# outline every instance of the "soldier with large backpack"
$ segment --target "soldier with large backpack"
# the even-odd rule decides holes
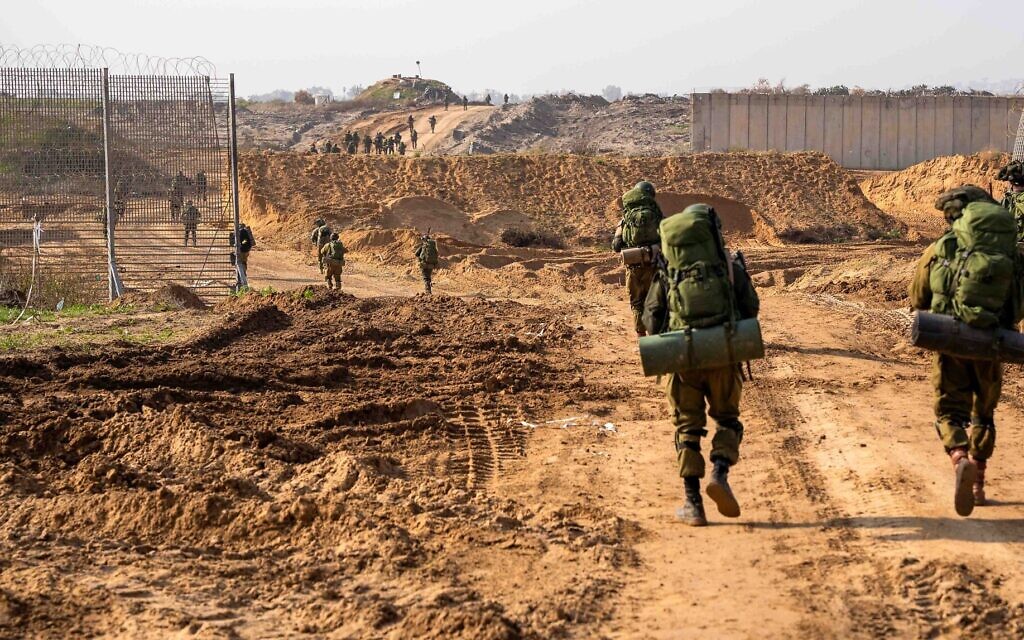
[[[664,260],[645,302],[644,324],[651,335],[680,330],[687,337],[700,330],[717,327],[734,328],[737,322],[758,316],[759,300],[747,271],[742,254],[729,252],[725,246],[719,218],[713,208],[705,204],[694,204],[660,223],[661,248]],[[673,413],[676,455],[684,487],[685,501],[676,516],[690,526],[705,526],[707,522],[700,490],[700,482],[706,471],[700,445],[706,434],[707,414],[717,423],[710,454],[713,470],[706,492],[725,517],[739,517],[740,507],[728,483],[728,470],[739,460],[739,447],[743,437],[743,426],[739,419],[742,384],[742,364],[737,363],[713,368],[693,369],[669,374],[665,390]]]
[[[969,327],[982,330],[1013,329],[1022,316],[1022,263],[1017,251],[1017,226],[1012,214],[993,200],[985,190],[971,184],[942,193],[935,205],[952,225],[951,229],[927,249],[917,264],[909,292],[914,309],[952,317]],[[996,436],[994,413],[1001,395],[1002,367],[1000,361],[966,358],[936,351],[933,357],[931,378],[935,394],[936,430],[953,465],[955,477],[954,504],[957,513],[962,516],[970,515],[974,507],[986,504],[985,475],[988,461],[993,454]]]
[[[340,290],[342,285],[341,280],[342,273],[345,262],[343,257],[347,251],[339,237],[338,233],[331,233],[329,241],[321,247],[320,252],[325,269],[325,278],[328,288],[334,288]]]
[[[429,231],[421,237],[415,250],[415,254],[420,268],[424,284],[426,294],[430,295],[432,292],[432,273],[439,267],[439,256],[436,241],[430,236]]]
[[[322,275],[324,272],[324,265],[322,249],[329,241],[332,233],[330,228],[322,218],[318,218],[315,222],[314,228],[311,234],[311,241],[314,247],[317,257],[319,269]]]
[[[659,228],[663,215],[655,199],[656,194],[654,186],[650,182],[642,181],[622,196],[623,216],[616,229],[611,248],[622,255],[626,270],[626,285],[633,314],[635,330],[638,336],[646,335],[642,317],[645,299],[656,272],[660,241]]]
[[[1024,164],[1020,161],[1013,161],[1001,168],[997,176],[997,180],[1009,182],[1009,187],[1003,197],[1001,205],[1013,214],[1017,225],[1017,243],[1024,242]]]

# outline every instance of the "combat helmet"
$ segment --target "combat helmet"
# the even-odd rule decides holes
[[[634,189],[640,192],[644,195],[650,198],[654,198],[656,195],[656,191],[654,186],[650,181],[642,180],[635,185]]]
[[[995,200],[983,189],[974,185],[964,185],[947,191],[939,195],[935,202],[935,208],[943,212],[947,221],[951,222],[960,217],[964,208],[972,202],[984,202],[996,204]]]
[[[325,222],[323,218],[317,218],[314,223],[316,227],[322,226],[326,223]]]
[[[997,175],[997,180],[1006,181],[1018,186],[1024,185],[1024,163],[1019,160],[1015,160],[1002,167]]]

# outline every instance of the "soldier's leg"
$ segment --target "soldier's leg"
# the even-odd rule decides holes
[[[738,367],[732,366],[713,370],[707,372],[709,414],[716,422],[716,429],[712,442],[711,460],[713,464],[711,478],[707,486],[707,494],[715,502],[719,512],[726,517],[739,517],[740,507],[728,482],[729,468],[739,460],[739,448],[743,435],[743,426],[739,419],[740,401],[742,386],[742,378]]]
[[[934,407],[936,419],[935,426],[943,445],[947,452],[957,449],[967,449],[970,443],[965,426],[969,424],[973,403],[973,393],[970,366],[970,362],[944,354],[936,353],[933,358],[931,379],[935,395]]]
[[[960,516],[969,516],[975,505],[973,490],[977,474],[977,465],[968,456],[969,440],[966,428],[969,424],[974,399],[973,362],[936,352],[933,361],[932,381],[935,394],[936,429],[954,467],[954,508]]]
[[[432,293],[432,269],[425,266],[421,266],[421,272],[422,278],[424,283],[425,293],[430,294]]]
[[[654,267],[638,266],[627,268],[626,281],[630,305],[634,320],[635,330],[638,336],[646,336],[646,330],[642,321],[643,310],[646,297],[654,278],[655,272]]]
[[[703,372],[693,371],[669,376],[666,386],[666,393],[670,408],[673,413],[673,423],[675,427],[675,445],[680,476],[702,478],[705,474],[705,463],[700,446],[701,438],[706,435],[705,392],[705,378]]]
[[[987,505],[987,499],[985,491],[987,464],[993,454],[996,441],[996,429],[994,421],[994,413],[1001,394],[1002,380],[1002,363],[979,361],[972,363],[975,391],[969,438],[969,455],[978,468],[973,488],[974,503],[977,507]]]

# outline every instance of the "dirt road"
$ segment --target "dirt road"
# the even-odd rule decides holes
[[[757,363],[743,401],[744,446],[732,478],[744,515],[729,522],[712,511],[707,529],[686,528],[673,518],[681,497],[664,397],[655,380],[642,378],[622,290],[597,283],[518,280],[519,295],[501,293],[488,269],[439,273],[439,289],[453,298],[409,299],[421,286],[413,274],[356,255],[345,275],[346,289],[361,297],[289,295],[233,303],[208,331],[176,347],[95,355],[42,354],[13,361],[20,378],[0,378],[4,414],[51,430],[48,439],[10,430],[5,437],[0,502],[6,559],[0,562],[0,632],[18,628],[43,637],[52,630],[120,637],[176,633],[199,637],[492,637],[733,638],[1020,637],[1024,632],[1024,480],[1013,471],[1022,451],[1022,390],[1016,367],[1008,373],[988,505],[966,520],[953,514],[950,467],[932,429],[927,357],[903,346],[905,316],[894,303],[868,308],[857,298],[799,280],[797,273],[852,261],[905,261],[917,248],[879,245],[774,249],[747,247],[761,287],[767,358]],[[259,250],[249,259],[252,284],[280,289],[320,282],[310,257],[283,250]]]
[[[416,152],[429,153],[452,136],[454,131],[460,127],[474,124],[485,120],[495,107],[479,105],[469,106],[466,111],[459,105],[452,104],[446,112],[441,105],[406,111],[387,111],[347,123],[335,136],[338,140],[343,136],[343,132],[355,130],[362,135],[369,134],[372,138],[378,131],[389,137],[396,132],[401,132],[403,141],[407,143],[407,154],[411,155]],[[414,118],[414,126],[418,134],[417,149],[413,149],[410,140],[407,120],[411,114]],[[430,131],[429,120],[430,116],[435,116],[437,120],[434,132]]]

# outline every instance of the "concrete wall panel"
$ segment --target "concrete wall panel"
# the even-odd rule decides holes
[[[948,96],[936,99],[935,110],[935,122],[934,129],[935,133],[934,152],[936,156],[946,156],[954,154],[954,117],[953,98]]]
[[[899,142],[899,107],[898,100],[893,98],[883,98],[881,102],[880,111],[879,169],[891,170],[899,168],[898,156]]]
[[[953,97],[953,153],[966,155],[971,153],[971,105],[972,99],[969,97]]]
[[[971,98],[971,152],[974,153],[984,150],[990,146],[991,133],[990,126],[990,113],[986,99]]]
[[[1012,145],[1012,140],[1016,132],[1016,123],[1014,123],[1014,130],[1013,135],[1009,134],[1008,124],[1009,108],[1009,100],[1005,98],[994,98],[987,100],[989,108],[990,127],[989,142],[988,148],[1001,151],[1006,150],[1008,145]]]
[[[843,101],[842,107],[843,111],[842,134],[843,153],[841,164],[850,167],[862,167],[862,130],[863,112],[862,97],[852,97]]]
[[[767,149],[768,113],[768,96],[764,95],[751,95],[749,105],[749,134],[748,149],[762,151]]]
[[[711,132],[710,137],[710,150],[717,152],[729,151],[729,131],[730,127],[729,120],[730,111],[728,94],[720,93],[710,95],[711,112],[710,127]]]
[[[730,94],[729,99],[729,116],[730,120],[729,129],[729,150],[749,149],[749,95],[741,94]]]
[[[934,151],[935,145],[936,102],[933,98],[925,97],[915,99],[916,123],[915,163],[935,157]]]
[[[788,105],[787,96],[783,95],[774,96],[769,96],[767,145],[768,149],[780,151],[785,151],[786,149],[788,110]]]
[[[824,152],[824,106],[825,102],[824,97],[818,96],[807,97],[806,106],[806,150],[817,151]]]
[[[899,102],[898,129],[898,151],[897,158],[898,166],[904,167],[917,163],[916,142],[916,102],[914,98],[901,98]]]
[[[787,118],[786,151],[801,151],[807,149],[806,142],[806,133],[807,99],[805,96],[787,96]]]
[[[861,146],[861,163],[859,168],[872,169],[879,169],[879,147],[881,100],[878,96],[869,96],[862,98]]]
[[[838,163],[843,163],[843,107],[844,99],[840,96],[825,96],[825,110],[824,151]]]
[[[710,110],[709,105],[710,96],[707,94],[693,94],[691,97],[691,149],[695,151],[701,151],[705,150],[708,143]]]

